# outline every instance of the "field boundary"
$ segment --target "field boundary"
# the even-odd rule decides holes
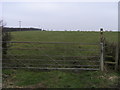
[[[8,57],[10,58],[5,58],[1,59],[5,62],[3,62],[3,68],[7,68],[5,69],[11,68],[16,69],[20,68],[35,69],[41,69],[62,70],[60,69],[69,70],[67,69],[75,70],[73,69],[80,70],[99,70],[104,71],[105,67],[105,63],[109,63],[107,62],[105,62],[105,37],[103,35],[103,29],[100,29],[100,43],[88,43],[70,42],[42,42],[20,41],[11,41],[3,42],[1,43],[22,45],[24,44],[31,45],[29,44],[42,45],[54,45],[56,46],[55,48],[60,49],[64,51],[66,48],[61,47],[64,46],[70,51],[75,51],[76,50],[77,52],[86,51],[97,51],[98,53],[99,54],[94,53],[93,55],[86,55],[88,56],[80,55],[53,55],[49,55],[45,53],[43,54],[45,55],[37,55],[37,52],[34,56],[35,57],[47,57],[48,59],[31,58],[33,55],[29,55],[26,57],[30,57],[30,59],[25,59],[27,58],[18,59],[27,55],[21,54],[3,54],[4,57]],[[55,47],[42,47],[42,46],[38,48],[35,47],[35,48],[28,47],[30,48],[25,48],[21,47],[17,48],[1,48],[4,50],[23,50],[32,52],[30,51],[32,50],[39,51],[43,51],[45,50],[50,53],[51,51],[49,50],[55,49],[53,48]],[[96,46],[100,48],[98,49],[84,49],[80,47],[80,49],[78,49],[78,47],[74,50],[74,48],[69,47],[69,45],[90,46]],[[113,63],[115,64],[115,68],[117,71],[118,65],[118,53],[116,48],[116,57],[115,62],[109,62],[110,64]],[[28,66],[27,63],[31,61],[33,61],[37,63],[39,61],[40,64],[36,67],[37,66],[31,65],[34,63],[30,63]],[[92,62],[92,64],[88,65],[89,64],[80,64],[80,62]],[[86,58],[89,60],[84,60],[81,58]],[[51,62],[53,64],[48,64],[47,62]],[[26,64],[26,66],[24,62],[27,61]],[[42,63],[44,61],[47,63]],[[73,65],[69,65],[71,64],[71,61]],[[41,66],[45,66],[46,67],[41,67]],[[62,46],[60,47],[56,47],[58,46]],[[94,65],[93,63],[94,61],[95,63]],[[97,68],[94,66],[98,66]],[[65,52],[61,52],[63,53]],[[59,58],[61,59],[58,59]],[[13,64],[15,65],[12,65]],[[47,67],[48,66],[50,67]],[[56,67],[53,67],[54,66]],[[59,67],[60,66],[62,67]]]
[[[9,64],[10,66],[10,63],[3,63],[3,67],[5,65],[7,67],[4,67],[2,68],[9,69],[21,69],[19,68],[24,69],[42,69],[47,70],[45,69],[50,70],[100,70],[100,66],[99,62],[101,61],[95,60],[81,60],[83,59],[75,60],[74,58],[93,58],[97,57],[98,59],[99,55],[100,54],[89,56],[90,55],[85,56],[81,55],[82,56],[75,56],[77,55],[73,56],[69,55],[64,56],[58,55],[49,55],[45,54],[47,55],[37,55],[39,56],[43,57],[41,56],[49,57],[49,59],[52,59],[48,61],[53,62],[52,64],[38,64],[41,66],[46,66],[44,67],[34,67],[24,66],[26,67],[21,66],[17,67],[13,66],[12,67],[8,67]],[[19,41],[21,42],[15,41],[10,41],[6,43],[12,44],[10,43],[15,44],[13,43],[17,44],[15,43],[20,44],[36,44],[34,45],[38,44],[36,45],[41,44],[46,44],[44,45],[48,44],[61,45],[61,44],[66,45],[73,45],[77,44],[85,46],[88,46],[86,45],[91,46],[91,45],[93,46],[97,46],[100,44],[96,43],[90,44],[86,43],[82,43],[66,42],[31,42],[27,41],[23,42]],[[63,64],[65,63],[59,64],[62,62],[77,62],[82,63],[80,62],[85,62],[98,63],[94,65],[88,65],[82,64],[84,65],[78,64]],[[41,50],[41,48],[8,48],[9,51],[10,50]],[[42,61],[40,62],[45,61],[45,59],[41,60],[42,59],[15,59],[17,61]],[[53,57],[61,57],[68,58],[72,58],[74,59],[72,60],[68,60],[70,59],[64,60],[54,60]],[[80,49],[77,51],[95,51],[100,52],[100,50],[98,49]],[[16,57],[19,56],[21,57],[26,55],[22,54],[24,55],[14,55],[16,54],[12,55],[8,54],[7,56],[11,57],[12,56]],[[14,58],[13,59],[9,59],[9,60],[14,61]],[[7,59],[3,59],[6,61],[7,61]],[[46,48],[42,48],[42,50],[44,49]],[[6,49],[7,49],[7,48],[3,48]],[[46,67],[49,66],[51,67]],[[61,66],[60,68],[58,67]],[[72,68],[70,67],[73,66]],[[54,48],[53,46],[52,48]],[[48,47],[47,49],[49,49]],[[71,49],[70,47],[69,49]],[[35,57],[37,57],[36,55]],[[56,67],[53,67],[54,66]],[[64,68],[65,67],[67,68]],[[75,67],[77,68],[74,68]]]

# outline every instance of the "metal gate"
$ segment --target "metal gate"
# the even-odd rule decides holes
[[[101,54],[100,44],[98,43],[93,44],[83,43],[65,42],[30,42],[24,41],[26,42],[8,41],[10,42],[6,42],[10,45],[10,49],[9,47],[7,54],[3,55],[3,60],[2,65],[3,63],[3,68],[10,68],[17,69],[21,68],[28,69],[42,69],[59,70],[63,70],[61,69],[70,70],[100,70],[100,52]],[[5,49],[7,48],[2,48]]]

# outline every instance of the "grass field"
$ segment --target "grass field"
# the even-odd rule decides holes
[[[3,86],[6,87],[32,87],[57,88],[83,88],[88,87],[92,88],[103,87],[101,88],[108,87],[116,87],[118,78],[118,74],[115,72],[109,72],[109,73],[97,71],[82,71],[77,73],[73,72],[55,71],[44,72],[40,71],[20,70],[3,70],[4,79]],[[9,50],[8,52],[8,56],[9,54],[16,55],[26,55],[21,57],[22,56],[8,57],[13,59],[12,60],[7,62],[8,63],[15,63],[11,66],[17,66],[19,65],[24,66],[24,64],[30,66],[31,63],[35,65],[31,65],[33,66],[41,66],[38,64],[42,64],[46,63],[51,58],[46,56],[42,57],[42,55],[51,55],[49,56],[57,55],[61,55],[58,57],[52,57],[52,59],[59,60],[77,60],[84,59],[93,60],[91,59],[99,60],[99,55],[100,49],[99,45],[90,45],[70,44],[12,44],[12,48],[43,48],[40,50]],[[11,32],[12,38],[11,42],[12,41],[30,41],[49,42],[67,42],[82,43],[86,43],[91,44],[95,43],[99,44],[100,42],[100,33],[98,32],[87,32],[69,31],[25,31],[21,32]],[[116,32],[105,32],[104,35],[107,41],[117,43],[118,37],[118,33]],[[36,62],[32,60],[33,61],[25,61],[24,59],[43,59],[47,60],[47,61],[43,63],[38,61]],[[84,56],[84,58],[62,58],[65,56]],[[80,49],[98,49],[94,51],[80,51]],[[89,64],[93,65],[95,63],[86,62],[84,63],[79,63],[82,64]],[[92,56],[94,55],[98,57],[96,58],[89,58],[86,56]],[[14,61],[17,59],[23,59],[22,61]],[[64,64],[72,64],[69,62],[64,62]],[[50,64],[54,62],[50,61],[49,64]]]
[[[13,41],[36,41],[51,42],[74,42],[89,43],[99,43],[100,39],[100,32],[96,32],[92,31],[93,32],[81,31],[82,32],[78,31],[25,31],[21,32],[17,31],[19,32],[12,32],[13,39],[11,40]],[[103,34],[108,41],[113,42],[117,42],[118,37],[118,33],[116,32],[104,32]]]

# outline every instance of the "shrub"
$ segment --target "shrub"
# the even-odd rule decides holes
[[[11,37],[10,32],[5,31],[4,26],[7,24],[3,23],[3,20],[0,20],[0,28],[2,28],[2,50],[3,48],[2,52],[4,57],[4,54],[7,54],[7,51],[9,47],[9,44],[6,42],[11,40]]]
[[[106,41],[105,44],[105,58],[104,56],[105,60],[106,61],[115,62],[116,56],[116,51],[117,43],[113,43],[115,42],[111,43]],[[110,64],[109,63],[108,68],[110,68],[114,69],[115,66],[112,64]],[[120,51],[120,47],[119,45],[119,50],[117,51]],[[118,56],[120,56],[120,53],[118,53]],[[120,65],[120,61],[118,62],[119,64]],[[120,68],[120,66],[118,67]]]
[[[3,27],[2,34],[2,45],[3,51],[3,55],[8,53],[7,52],[7,51],[10,46],[7,42],[8,41],[12,40],[11,39],[11,37],[10,32],[5,32]]]

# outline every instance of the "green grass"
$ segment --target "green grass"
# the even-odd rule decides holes
[[[11,48],[30,48],[28,49],[35,48],[40,48],[40,50],[8,50],[8,55],[10,54],[15,55],[26,55],[24,56],[16,56],[10,57],[8,56],[8,58],[12,58],[14,60],[10,61],[7,61],[10,63],[15,63],[11,65],[13,65],[18,66],[26,64],[28,67],[31,64],[31,61],[27,62],[28,61],[16,61],[16,59],[42,59],[46,60],[46,62],[42,62],[36,61],[38,62],[32,62],[33,65],[34,63],[34,66],[41,66],[38,64],[43,64],[49,61],[49,65],[52,60],[73,60],[88,59],[87,56],[95,56],[99,55],[99,45],[90,45],[72,44],[22,44],[18,43],[16,44],[12,44]],[[11,32],[12,37],[13,37],[11,41],[29,41],[52,42],[69,42],[82,43],[86,43],[90,44],[95,43],[99,44],[99,33],[97,32],[77,32],[71,31],[73,32],[57,31],[52,31],[54,32],[47,31],[43,32],[45,31],[25,31],[21,32]],[[98,49],[98,51],[80,51],[80,49]],[[85,56],[81,58],[72,58],[69,56]],[[71,62],[64,62],[64,64],[71,64]],[[98,60],[98,58],[94,58],[97,60]],[[44,55],[48,55],[48,57],[46,56]],[[92,60],[91,57],[90,59]],[[88,38],[89,37],[91,38]]]
[[[89,43],[99,43],[100,39],[99,41],[100,36],[100,32],[85,32],[69,31],[44,31],[46,32],[42,31],[28,31],[30,32],[26,31],[22,31],[24,32],[12,32],[13,40],[14,41],[36,41],[51,42],[74,42]],[[111,41],[115,41],[116,42],[118,38],[117,34],[118,36],[118,33],[116,32],[104,32],[104,36],[105,36],[107,40]]]
[[[44,72],[40,71],[14,70],[3,70],[3,75],[8,75],[8,77],[4,79],[4,80],[3,84],[8,85],[5,87],[12,87],[8,84],[13,82],[13,87],[17,87],[15,86],[22,87],[38,87],[57,88],[84,88],[88,87],[92,88],[98,88],[113,87],[115,86],[117,81],[115,77],[117,77],[117,73],[113,72],[108,73],[104,72],[96,71],[82,71],[78,73],[70,72],[56,71]],[[98,54],[99,55],[100,50],[98,45],[85,45],[75,44],[65,45],[57,44],[59,45],[54,44],[50,45],[51,44],[13,44],[11,48],[44,48],[40,50],[28,50],[30,51],[24,50],[9,50],[7,55],[11,54],[16,55],[26,55],[21,57],[22,56],[8,57],[13,59],[8,61],[2,61],[8,63],[13,66],[22,66],[26,65],[27,66],[31,65],[40,67],[39,63],[40,64],[48,63],[49,60],[49,64],[54,63],[50,58],[45,56],[41,58],[41,55],[60,55],[60,57],[52,57],[52,59],[59,60],[77,60],[84,59],[91,60],[95,59],[96,60],[100,60],[97,58],[87,58],[87,56],[91,56]],[[88,32],[68,31],[24,31],[22,32],[11,32],[12,37],[13,37],[11,41],[31,41],[50,42],[75,42],[92,44],[93,43],[100,43],[100,33],[98,32]],[[118,38],[116,32],[105,32],[104,35],[107,41],[114,42],[116,43]],[[61,56],[86,56],[85,58],[64,58]],[[36,61],[26,61],[23,59],[42,59],[46,60],[46,62]],[[98,51],[80,51],[80,49],[98,49]],[[90,64],[92,65],[97,63],[92,63],[86,62],[84,63],[79,63],[82,64]],[[68,62],[64,62],[64,64],[72,64],[71,62],[67,63]],[[17,59],[22,59],[24,60],[15,60]],[[109,79],[112,77],[114,79]]]
[[[45,53],[48,54],[53,55],[57,54],[64,55],[64,54],[69,55],[81,55],[79,54],[83,55],[87,55],[93,53],[98,53],[98,51],[80,51],[80,49],[98,49],[100,48],[99,43],[100,45],[100,33],[98,32],[86,32],[70,31],[28,31],[30,32],[26,31],[22,31],[24,32],[13,32],[11,33],[13,38],[12,41],[34,41],[38,42],[36,41],[43,42],[69,42],[82,43],[86,43],[89,45],[73,44],[14,44],[13,43],[12,48],[41,48],[41,50],[37,51],[39,50],[34,50],[33,52],[26,50],[24,50],[24,54],[33,54],[31,55],[38,53],[36,54],[41,54],[41,55]],[[117,37],[118,33],[116,32],[105,32],[104,35],[107,41],[114,42],[119,42],[117,41],[118,39],[118,35]],[[14,54],[18,53],[19,54],[23,53],[22,49],[21,51],[15,50],[17,51],[9,51],[9,53]],[[90,45],[88,44],[93,44],[96,43],[99,45]]]
[[[78,73],[61,71],[55,71],[43,72],[35,71],[19,70],[4,70],[3,73],[11,75],[8,78],[10,77],[14,87],[16,86],[23,87],[34,87],[35,85],[36,87],[37,88],[45,87],[43,88],[104,88],[115,87],[115,86],[117,83],[117,73],[113,72],[107,73],[103,72],[105,73],[98,71],[92,71],[94,72],[88,71],[82,71]],[[36,85],[38,84],[42,84],[44,86],[37,86]]]
[[[10,57],[14,60],[7,62],[15,63],[17,63],[13,65],[21,64],[22,65],[26,64],[29,66],[31,63],[31,61],[28,62],[24,61],[13,61],[16,59],[37,59],[46,60],[46,62],[45,63],[49,61],[49,63],[54,60],[80,60],[80,59],[83,60],[85,59],[90,60],[99,60],[100,50],[100,44],[99,46],[100,40],[100,33],[98,32],[87,32],[69,31],[25,31],[21,32],[11,32],[12,37],[13,37],[11,41],[29,41],[52,42],[68,42],[83,43],[87,43],[87,45],[75,44],[22,44],[18,43],[16,44],[12,44],[11,48],[27,48],[29,49],[34,48],[38,48],[41,50],[9,50],[8,52],[8,56],[9,54],[18,55],[23,55],[25,56],[20,56]],[[117,33],[115,32],[105,32],[104,35],[109,42],[109,40],[112,42],[117,42]],[[97,49],[97,51],[81,51],[81,49],[87,49],[85,50],[93,49]],[[69,56],[85,56],[81,58],[72,58]],[[89,58],[86,56],[98,56],[95,58]],[[39,63],[44,64],[41,62],[36,62],[34,61],[33,63],[38,65]],[[90,44],[94,44],[92,43],[96,43],[99,45],[88,45]],[[64,62],[65,65],[68,62]],[[52,58],[53,60],[51,60]],[[85,64],[84,62],[83,64]],[[47,55],[49,56],[46,56]]]
[[[87,43],[99,43],[99,33],[93,32],[74,32],[54,31],[52,32],[48,31],[44,32],[38,31],[32,31],[28,32],[27,31],[23,32],[12,32],[13,39],[11,40],[14,41],[34,41],[38,42],[36,41],[45,42],[70,42]],[[40,51],[35,50],[32,52],[28,51],[24,51],[24,54],[33,54],[31,55],[38,53],[36,54],[41,54],[41,55],[45,53],[48,54],[53,55],[57,54],[64,55],[64,54],[71,55],[71,53],[76,55],[82,54],[82,52],[84,53],[83,54],[87,53],[83,51],[82,50],[80,54],[79,52],[80,47],[81,48],[83,49],[87,49],[91,47],[91,48],[95,47],[93,48],[98,48],[98,46],[87,45],[82,46],[79,44],[66,44],[68,45],[62,44],[13,44],[13,48],[41,48],[43,49],[39,50]],[[16,49],[16,52],[11,51],[8,53],[13,53],[13,54],[17,52],[19,54],[23,53],[23,52],[19,50],[18,52]],[[73,50],[68,50],[71,49]],[[89,51],[88,53],[90,53]],[[91,38],[88,38],[89,37]]]

